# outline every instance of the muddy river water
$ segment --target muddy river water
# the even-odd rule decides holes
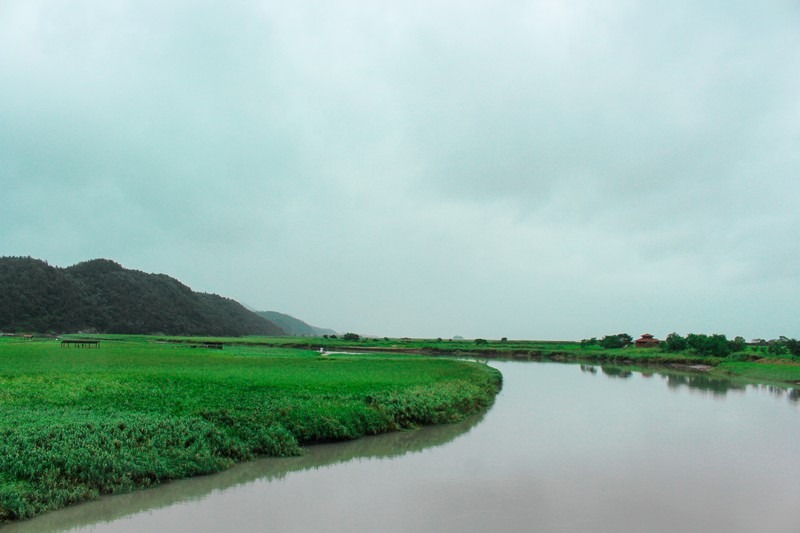
[[[161,488],[103,499],[3,528],[2,533],[55,531],[136,532],[354,531],[473,532],[506,531],[569,532],[800,532],[800,395],[797,390],[759,385],[743,385],[690,373],[634,372],[618,368],[554,363],[492,362],[504,374],[504,388],[489,412],[460,424],[363,439],[349,443],[315,446],[300,458],[262,460],[238,466],[220,474],[166,484]]]

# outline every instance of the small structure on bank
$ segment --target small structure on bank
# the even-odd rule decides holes
[[[652,334],[646,333],[639,338],[635,342],[635,348],[650,348],[658,346],[661,340],[656,339]]]
[[[224,344],[223,342],[209,341],[202,341],[197,344],[190,344],[189,346],[192,348],[200,348],[217,349],[222,350]]]
[[[60,345],[62,348],[66,347],[89,348],[99,348],[99,340],[74,339],[66,339],[61,341]]]

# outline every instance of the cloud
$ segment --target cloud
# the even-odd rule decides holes
[[[0,252],[43,257],[58,265],[106,255],[134,268],[169,273],[198,288],[238,298],[252,306],[290,312],[319,325],[379,334],[575,338],[628,329],[710,330],[755,336],[793,334],[785,317],[797,315],[799,245],[800,103],[800,9],[793,2],[721,3],[589,1],[415,2],[105,2],[8,1],[0,5],[0,69],[7,74],[0,88]]]

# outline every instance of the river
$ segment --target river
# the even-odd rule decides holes
[[[301,458],[267,459],[245,464],[219,474],[170,483],[156,489],[107,498],[2,528],[4,533],[55,531],[133,532],[356,531],[473,532],[499,531],[578,532],[800,532],[800,396],[797,390],[711,379],[702,374],[628,371],[620,368],[553,363],[491,362],[504,374],[504,388],[489,412],[464,423],[313,447]]]

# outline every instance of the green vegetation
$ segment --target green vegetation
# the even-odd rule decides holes
[[[80,263],[68,268],[57,268],[37,259],[18,257],[0,257],[0,331],[69,332],[86,331],[116,333],[157,333],[179,335],[219,335],[224,336],[257,335],[280,335],[284,332],[273,323],[251,312],[233,300],[212,294],[198,293],[174,279],[162,274],[152,274],[126,269],[112,261],[100,259]]]
[[[601,347],[608,349],[625,348],[629,346],[633,343],[633,338],[628,333],[619,333],[621,334],[607,335],[602,338],[599,343]]]
[[[790,355],[794,359],[800,358],[800,340],[788,338],[782,335],[779,339],[770,341],[769,342],[763,341],[760,344],[760,350],[764,353],[776,356]]]
[[[599,341],[596,337],[582,340],[580,344],[584,348],[598,346],[607,349],[625,348],[633,344],[633,338],[628,333],[621,333],[617,334],[604,336]]]
[[[737,337],[732,341],[727,339],[725,335],[718,334],[710,335],[689,333],[685,338],[676,333],[671,333],[666,339],[663,344],[663,349],[669,352],[679,352],[689,350],[696,354],[704,356],[725,357],[732,353],[745,351],[746,344],[743,338]]]
[[[635,359],[640,359],[640,355],[647,355],[652,360],[664,359],[664,352],[687,362],[696,361],[715,366],[723,362],[757,361],[761,366],[779,364],[785,368],[776,370],[778,374],[786,376],[782,381],[797,381],[800,376],[784,369],[800,356],[800,341],[783,336],[770,341],[759,339],[748,344],[743,337],[738,336],[731,340],[721,334],[706,335],[690,333],[685,337],[673,332],[655,348],[651,347],[644,350],[637,350]],[[592,339],[583,339],[580,344],[583,349],[601,346],[608,349],[608,344]],[[592,354],[594,358],[606,359],[602,355]],[[767,356],[778,357],[781,361],[768,359]],[[787,361],[787,355],[792,359]],[[603,337],[604,341],[609,337]]]
[[[722,335],[690,335],[685,338],[673,333],[667,339],[681,339],[681,349],[673,349],[666,340],[657,347],[639,348],[628,346],[617,348],[604,348],[597,339],[587,339],[579,342],[557,341],[492,340],[482,339],[419,339],[361,338],[356,342],[330,337],[303,339],[246,337],[235,342],[271,346],[348,351],[366,351],[382,353],[409,353],[429,355],[450,355],[491,359],[579,361],[628,365],[665,365],[679,368],[694,366],[719,376],[734,375],[759,381],[800,383],[800,360],[793,356],[790,347],[796,347],[788,337],[748,345],[739,336],[731,342]],[[719,347],[724,340],[724,347],[718,352],[704,348],[703,342]],[[624,334],[604,336],[624,340]],[[701,343],[689,346],[688,337]]]
[[[61,348],[57,341],[41,339],[0,338],[0,521],[21,519],[52,509],[113,493],[154,485],[163,481],[222,470],[236,462],[260,456],[298,455],[303,445],[409,428],[422,424],[448,423],[488,408],[500,386],[500,373],[484,365],[447,359],[388,354],[374,355],[320,354],[315,351],[265,346],[267,338],[219,339],[227,344],[223,350],[196,348],[202,339],[177,338],[163,339],[102,334],[99,349]]]

